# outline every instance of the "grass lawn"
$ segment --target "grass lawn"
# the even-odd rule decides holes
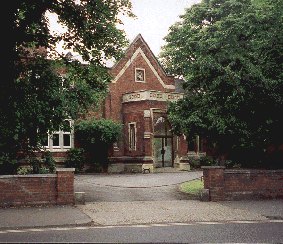
[[[186,192],[194,194],[198,194],[200,189],[204,189],[204,181],[200,180],[202,179],[199,179],[195,180],[182,184],[181,189]]]

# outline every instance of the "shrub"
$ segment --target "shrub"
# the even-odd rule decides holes
[[[51,152],[47,151],[43,153],[41,161],[39,158],[38,158],[34,156],[30,157],[28,157],[28,161],[30,162],[31,166],[31,168],[26,168],[26,172],[23,167],[19,168],[18,173],[25,174],[30,174],[28,173],[37,174],[50,174],[55,173],[56,168],[56,164]]]
[[[39,174],[41,170],[40,171],[41,167],[41,163],[37,157],[31,157],[30,159],[29,157],[30,164],[31,162],[32,169],[32,173],[35,174]]]
[[[203,156],[198,159],[192,158],[189,159],[189,161],[190,165],[192,169],[198,169],[202,167],[200,166],[213,166],[218,164],[218,159],[215,159],[214,161],[213,157],[209,156]]]
[[[30,174],[34,171],[33,170],[32,166],[20,166],[17,170],[17,174],[19,175],[23,175]]]
[[[194,159],[190,158],[189,161],[191,170],[192,169],[196,169],[200,168],[200,160],[198,159]]]
[[[109,163],[108,156],[108,151],[112,144],[112,143],[117,142],[119,138],[122,134],[122,124],[113,122],[112,120],[101,119],[99,120],[86,120],[88,121],[83,120],[76,124],[75,128],[76,136],[78,142],[81,148],[85,150],[87,157],[87,161],[91,163],[92,167],[92,170],[99,170],[102,168],[107,168]]]
[[[68,167],[75,168],[75,172],[77,173],[81,171],[83,169],[86,157],[83,155],[85,151],[83,148],[74,148],[69,150],[68,151],[68,161],[66,162],[66,166]]]
[[[103,172],[103,164],[102,166],[99,162],[95,162],[93,163],[92,164],[92,172],[96,173],[100,173]]]
[[[42,159],[38,158],[33,154],[28,155],[26,159],[30,164],[30,166],[20,166],[20,165],[17,160],[11,160],[7,157],[2,156],[0,159],[0,175],[17,174],[42,174],[55,173],[56,168],[56,164],[51,152],[47,151],[45,151],[42,156]]]
[[[46,151],[43,155],[43,159],[46,167],[48,169],[46,169],[48,173],[55,173],[56,167],[55,159],[53,157],[51,152],[50,151]]]
[[[212,166],[214,163],[213,158],[210,156],[202,156],[200,159],[200,166]]]

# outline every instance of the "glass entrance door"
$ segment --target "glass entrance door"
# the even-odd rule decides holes
[[[156,167],[173,167],[173,163],[172,144],[172,137],[155,137],[154,140],[154,149],[155,161]]]
[[[170,124],[167,119],[167,115],[166,112],[159,111],[155,111],[153,115],[154,131],[154,149],[155,163],[155,167],[173,167],[173,135],[172,130]]]

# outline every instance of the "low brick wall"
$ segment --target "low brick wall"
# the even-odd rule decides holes
[[[0,176],[0,206],[23,205],[51,204],[74,204],[74,169],[64,168],[62,169],[57,169],[55,174],[47,174],[25,175],[10,175]]]
[[[241,169],[229,170],[222,166],[202,166],[204,177],[204,188],[210,190],[210,201],[238,200],[269,199],[279,198],[283,198],[283,170],[249,170]]]

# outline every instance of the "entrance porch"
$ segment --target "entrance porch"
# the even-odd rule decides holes
[[[113,151],[110,160],[110,164],[108,172],[155,172],[155,169],[167,167],[175,168],[179,167],[182,162],[178,159],[187,154],[187,143],[184,137],[178,137],[172,133],[172,129],[168,120],[167,107],[167,101],[176,101],[182,97],[182,94],[173,92],[149,91],[141,91],[137,92],[134,92],[123,94],[122,119],[124,126],[124,138],[113,147]]]

